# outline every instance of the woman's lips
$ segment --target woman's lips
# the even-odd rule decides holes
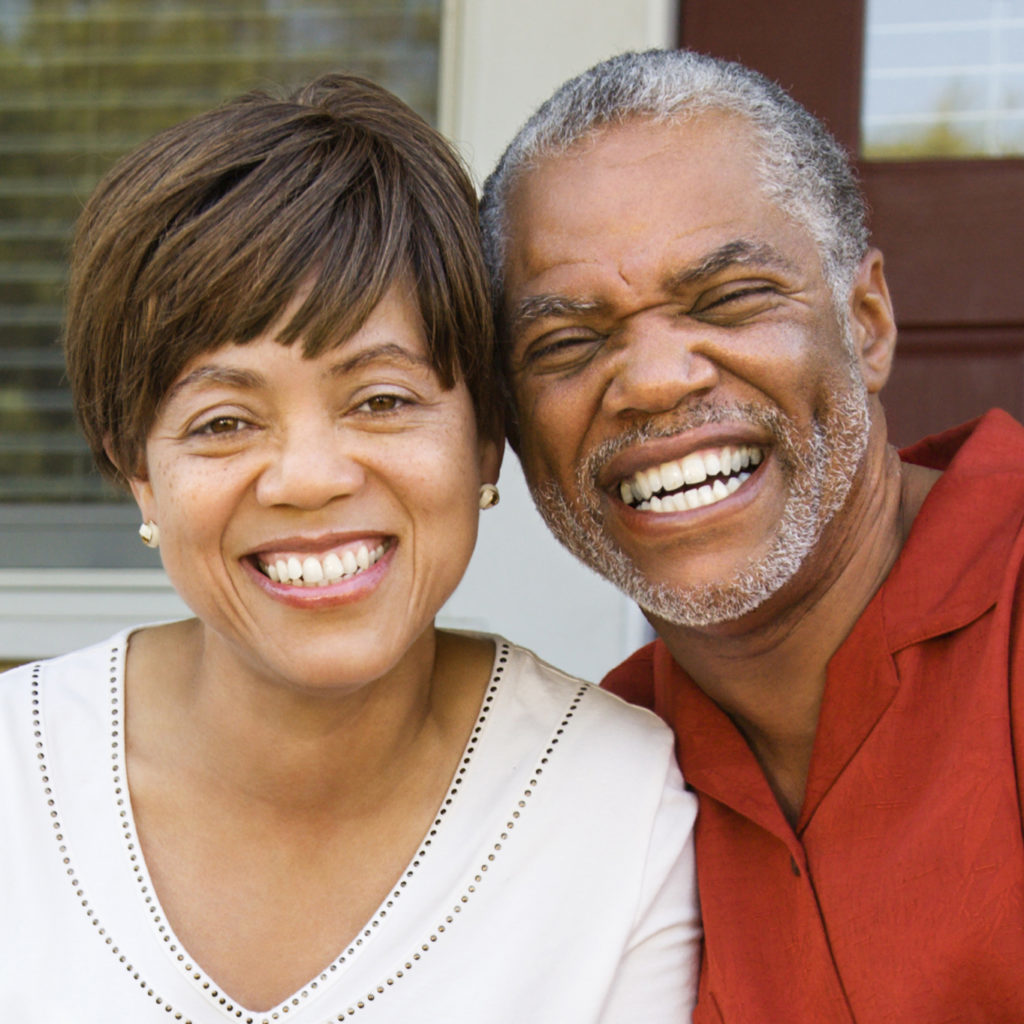
[[[275,583],[298,587],[322,587],[360,575],[378,562],[393,543],[388,538],[375,541],[353,543],[324,552],[268,551],[259,553],[254,559],[256,566],[262,574]]]

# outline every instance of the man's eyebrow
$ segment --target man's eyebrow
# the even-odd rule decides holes
[[[687,285],[702,281],[730,267],[746,265],[754,265],[768,269],[793,272],[797,269],[792,261],[768,243],[739,239],[729,242],[703,256],[698,262],[668,276],[665,283],[666,291],[675,292]],[[515,305],[507,316],[507,332],[512,335],[527,325],[540,319],[579,316],[600,310],[603,304],[598,301],[575,299],[556,294],[538,294],[528,296]]]
[[[736,266],[754,265],[768,269],[792,272],[796,269],[794,264],[776,248],[766,243],[737,238],[706,254],[696,263],[668,276],[665,283],[667,291],[676,291],[687,285],[700,282],[726,269]]]
[[[593,312],[601,308],[601,303],[591,300],[572,299],[562,295],[542,293],[528,296],[514,306],[507,318],[507,329],[509,333],[514,333],[532,322],[548,318],[577,316]]]

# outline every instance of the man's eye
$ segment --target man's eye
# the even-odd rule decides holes
[[[698,302],[691,312],[696,316],[722,314],[736,314],[745,315],[759,310],[778,293],[774,286],[768,284],[738,288],[716,295],[712,295]]]
[[[541,371],[570,369],[587,360],[595,350],[600,339],[593,334],[556,337],[549,340],[542,339],[529,347],[519,361],[519,369]]]

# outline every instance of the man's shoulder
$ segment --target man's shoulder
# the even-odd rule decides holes
[[[610,671],[601,682],[601,687],[629,702],[650,709],[654,709],[655,699],[655,650],[658,642],[652,642],[639,649]]]
[[[913,524],[907,546],[912,554],[929,562],[937,550],[944,550],[944,560],[958,573],[966,573],[973,566],[996,557],[991,545],[998,541],[1003,549],[1013,544],[1024,528],[1024,427],[1004,411],[995,409],[974,421],[927,438],[900,452],[903,462],[938,470],[943,473],[929,492]],[[1009,551],[1005,549],[986,571],[999,575],[997,568],[1009,566]],[[956,529],[958,550],[948,551],[950,529]]]
[[[929,436],[901,450],[900,455],[903,461],[945,471],[960,456],[960,462],[972,464],[979,460],[1000,459],[1008,455],[1019,455],[1024,449],[1024,426],[1004,410],[995,408],[977,419]],[[1021,469],[1021,464],[1015,461],[1014,468]]]
[[[907,539],[878,596],[887,644],[891,651],[954,631],[980,616],[1018,586],[1024,563],[1024,428],[1004,411],[994,410],[975,421],[932,436],[900,452],[903,461],[942,471],[914,517]]]

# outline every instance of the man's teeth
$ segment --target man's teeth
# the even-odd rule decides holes
[[[371,549],[361,545],[354,550],[348,549],[339,555],[332,551],[321,559],[315,556],[280,558],[268,563],[260,560],[259,567],[272,581],[302,586],[325,586],[333,582],[354,576],[379,561],[387,548],[384,544]]]
[[[749,478],[753,470],[763,459],[763,449],[754,445],[739,445],[688,455],[682,459],[665,463],[653,468],[639,471],[619,485],[621,498],[625,503],[643,511],[668,512],[683,511],[713,504],[733,493]]]

